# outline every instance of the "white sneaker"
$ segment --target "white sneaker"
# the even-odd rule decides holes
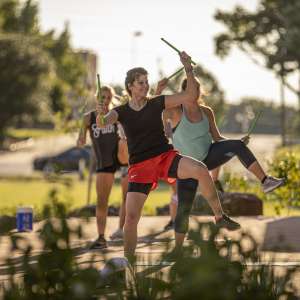
[[[266,193],[268,193],[281,186],[285,184],[285,179],[283,178],[276,178],[271,176],[267,176],[267,177],[262,185],[263,191]]]
[[[112,234],[110,237],[111,240],[122,240],[123,238],[123,230],[120,228],[118,229],[113,233]]]

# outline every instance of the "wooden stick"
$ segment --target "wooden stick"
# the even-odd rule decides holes
[[[98,92],[97,94],[98,100],[100,104],[103,104],[103,101],[101,91],[101,87],[100,76],[101,75],[97,74],[97,88]],[[104,126],[104,116],[101,114],[99,114],[100,120],[102,125],[103,124]]]
[[[254,120],[249,128],[246,136],[250,136],[250,135],[255,127],[257,122],[260,117],[262,113],[262,110],[260,110],[258,114],[256,116]]]

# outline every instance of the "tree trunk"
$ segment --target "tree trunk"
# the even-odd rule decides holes
[[[297,67],[299,67],[298,72],[298,82],[299,80],[298,85],[298,94],[297,92],[298,100],[298,111],[299,113],[298,118],[300,118],[300,66]]]
[[[285,146],[286,144],[286,125],[285,127],[286,121],[286,109],[285,104],[284,81],[284,77],[285,76],[281,75],[280,80],[280,92],[281,110],[281,140],[282,146]]]

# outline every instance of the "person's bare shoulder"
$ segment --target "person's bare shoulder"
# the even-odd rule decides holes
[[[207,117],[212,118],[213,118],[214,114],[213,109],[211,107],[204,105],[201,104],[200,107]]]
[[[179,106],[180,107],[175,107],[167,109],[164,110],[164,112],[168,118],[171,118],[175,116],[181,115],[182,111],[181,107]]]
[[[148,101],[151,101],[159,99],[157,98],[165,97],[165,95],[161,94],[163,95],[151,95],[148,97],[147,98]]]

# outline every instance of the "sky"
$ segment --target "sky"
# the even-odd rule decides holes
[[[228,102],[237,102],[244,97],[257,97],[279,103],[280,99],[279,94],[280,89],[279,82],[272,73],[256,65],[243,53],[234,47],[229,56],[223,60],[215,55],[214,38],[217,34],[223,32],[225,28],[218,22],[213,17],[217,9],[229,11],[239,4],[248,9],[253,10],[257,7],[257,0],[184,0],[52,0],[39,0],[40,16],[41,25],[43,30],[56,29],[58,33],[64,28],[64,24],[68,21],[72,38],[71,42],[75,48],[88,49],[98,54],[98,69],[105,84],[117,83],[123,84],[127,70],[133,67],[142,66],[148,70],[150,83],[158,82],[160,68],[168,76],[181,66],[177,53],[162,42],[159,38],[164,38],[192,56],[193,60],[199,63],[212,73],[225,93]],[[296,105],[297,101],[294,95],[286,91],[287,103]],[[136,31],[141,32],[141,36],[134,36]]]

